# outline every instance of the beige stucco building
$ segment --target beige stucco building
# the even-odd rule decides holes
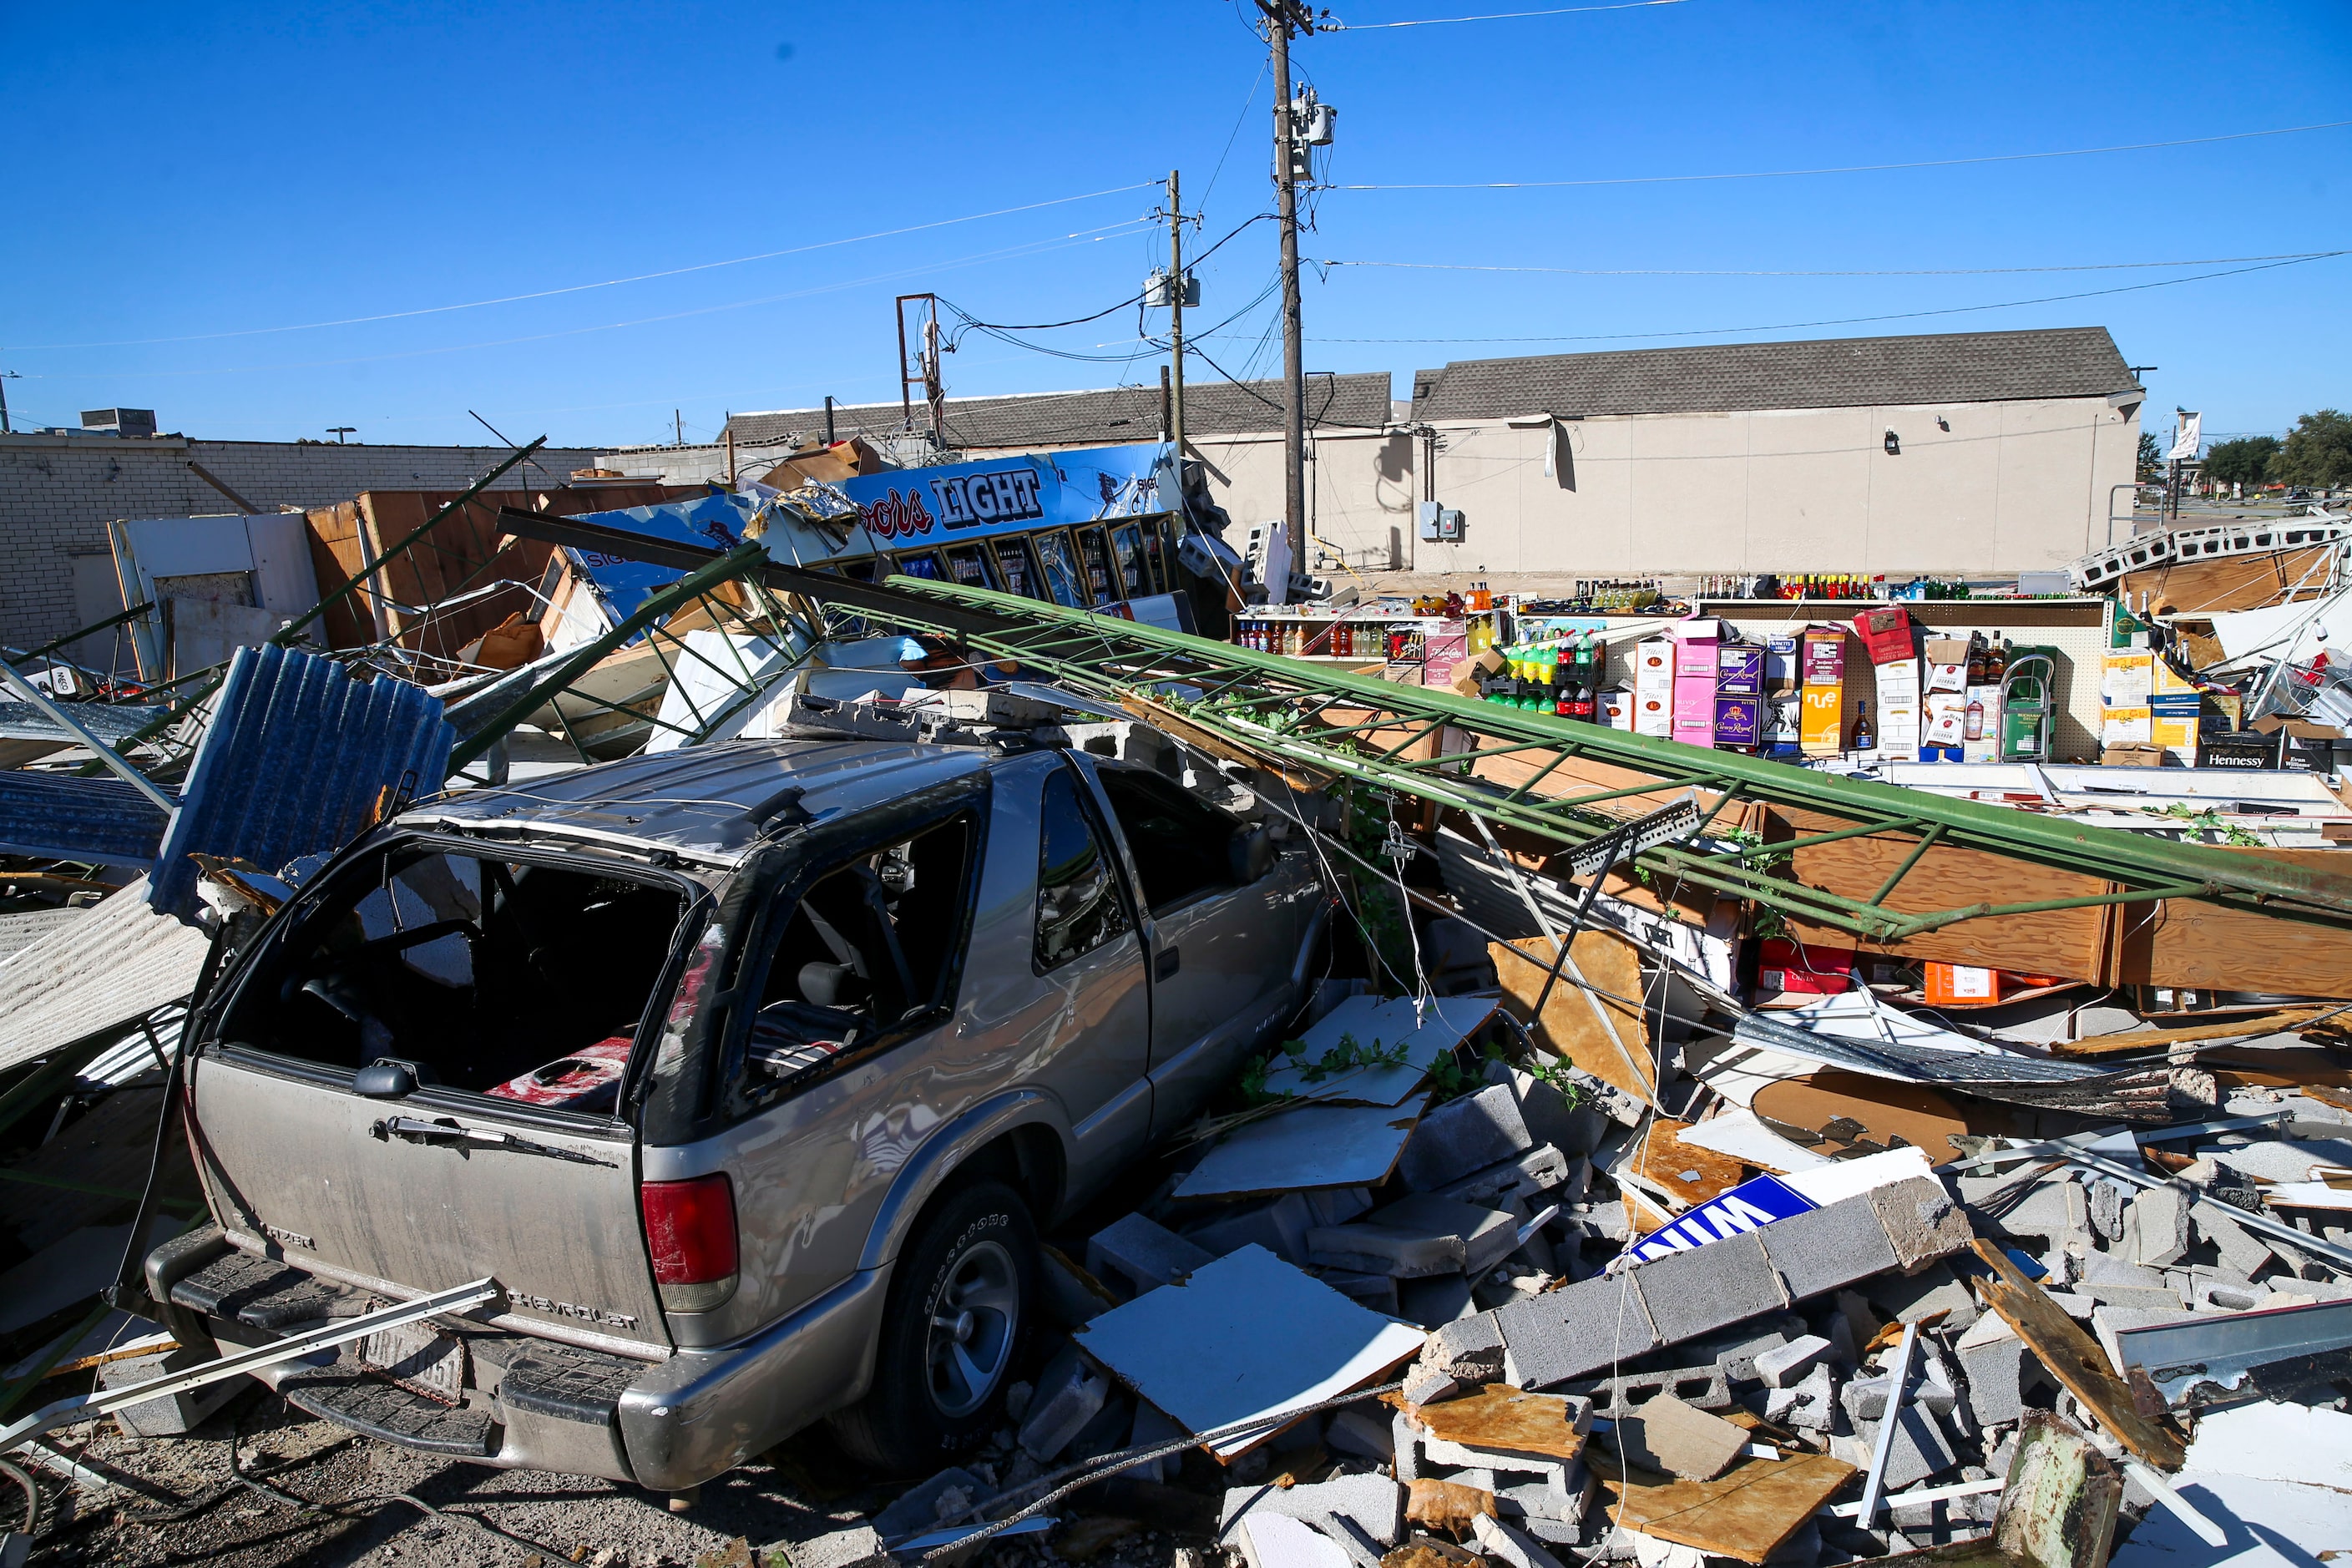
[[[1998,574],[2057,568],[2107,542],[2111,505],[2126,533],[2144,392],[2103,327],[1710,346],[1457,362],[1413,375],[1411,403],[1390,404],[1381,374],[1310,377],[1308,394],[1310,527],[1324,555],[1360,569],[1603,578],[1665,574]],[[1157,387],[949,401],[949,439],[973,455],[1156,438],[1165,421]],[[1186,398],[1189,445],[1206,467],[1213,494],[1241,529],[1279,518],[1284,509],[1278,383],[1192,386]],[[774,443],[814,427],[821,410],[734,416],[738,441]],[[1431,500],[1465,516],[1461,543],[1421,538],[1420,503]],[[898,425],[896,405],[835,411],[839,429]]]

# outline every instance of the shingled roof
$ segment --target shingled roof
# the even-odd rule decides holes
[[[1094,446],[1157,439],[1160,434],[1161,406],[1160,388],[1150,385],[1090,391],[947,399],[944,433],[955,447],[1039,447]],[[1185,395],[1187,436],[1192,437],[1278,430],[1281,426],[1281,382],[1189,384]],[[1309,375],[1306,415],[1311,428],[1384,427],[1390,416],[1390,374],[1382,373]],[[765,444],[823,434],[826,418],[822,408],[732,414],[727,425],[738,442]],[[835,406],[835,435],[887,436],[902,427],[902,405],[893,403]],[[915,411],[919,429],[927,427],[927,416],[919,403]]]
[[[2079,328],[1714,345],[1462,361],[1413,376],[1412,411],[1415,420],[1479,419],[1537,415],[1620,415],[1977,402],[2104,395],[2139,388],[2105,328]]]

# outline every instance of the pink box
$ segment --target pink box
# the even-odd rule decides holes
[[[1677,713],[1673,723],[1671,739],[1693,745],[1712,748],[1716,742],[1716,723],[1711,697],[1708,710],[1704,714],[1685,715]]]
[[[1675,682],[1673,710],[1677,726],[1686,718],[1699,721],[1711,732],[1717,692],[1715,676],[1711,669],[1705,676],[1677,675]]]
[[[1720,644],[1714,638],[1677,638],[1675,647],[1675,671],[1677,684],[1685,679],[1704,679],[1712,689],[1718,677]]]

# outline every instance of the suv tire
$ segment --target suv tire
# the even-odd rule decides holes
[[[1029,1209],[1012,1188],[997,1181],[982,1181],[950,1191],[924,1218],[894,1269],[878,1342],[873,1383],[863,1400],[831,1417],[843,1446],[854,1458],[894,1475],[927,1475],[950,1456],[971,1446],[1000,1423],[1003,1394],[1025,1336],[1037,1287],[1037,1242]]]

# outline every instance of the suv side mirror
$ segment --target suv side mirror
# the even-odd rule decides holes
[[[1276,853],[1270,834],[1262,826],[1238,827],[1228,841],[1228,863],[1231,875],[1237,885],[1248,886],[1265,877],[1273,868]]]
[[[415,1064],[383,1058],[358,1071],[353,1079],[354,1091],[361,1096],[370,1098],[402,1098],[411,1093],[419,1086],[420,1075]]]

